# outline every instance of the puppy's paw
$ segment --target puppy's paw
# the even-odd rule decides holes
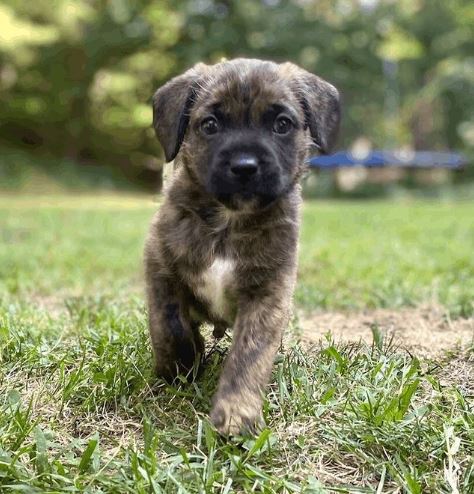
[[[246,404],[244,399],[240,399],[234,398],[225,400],[221,399],[216,400],[210,414],[210,420],[218,432],[222,435],[228,436],[247,435],[254,435],[262,428],[263,422],[260,410]]]

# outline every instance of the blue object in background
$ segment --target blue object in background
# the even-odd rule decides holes
[[[313,157],[308,160],[310,167],[325,169],[330,169],[344,167],[360,166],[371,167],[384,167],[388,166],[426,168],[440,168],[459,169],[463,167],[467,164],[467,159],[463,155],[453,152],[419,151],[414,152],[398,151],[373,150],[363,157],[353,155],[350,151],[341,151],[334,154]]]

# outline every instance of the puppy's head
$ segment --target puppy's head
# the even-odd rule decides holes
[[[290,63],[279,64],[250,59],[236,59],[211,66],[200,64],[158,89],[153,98],[154,126],[158,138],[169,162],[177,156],[200,186],[224,205],[232,209],[265,207],[289,190],[301,175],[309,147],[312,143],[323,153],[329,152],[335,140],[339,123],[339,94],[332,85]]]

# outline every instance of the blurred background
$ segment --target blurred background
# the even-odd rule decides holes
[[[462,153],[470,164],[474,155],[474,2],[463,0],[136,0],[1,0],[0,9],[0,190],[28,191],[103,188],[154,191],[160,186],[163,155],[151,126],[151,96],[157,87],[198,61],[215,62],[224,57],[248,56],[296,63],[332,82],[342,92],[344,113],[339,149],[367,153],[370,149],[427,150],[454,150]],[[306,194],[387,194],[408,189],[452,188],[457,182],[465,191],[474,175],[469,164],[464,171],[430,170],[419,171],[395,168],[369,170],[361,168],[314,173],[306,182]]]

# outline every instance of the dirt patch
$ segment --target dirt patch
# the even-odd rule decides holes
[[[328,333],[337,341],[350,342],[362,340],[370,344],[373,342],[373,327],[377,329],[386,341],[392,341],[394,345],[398,346],[420,356],[438,356],[446,352],[472,345],[474,341],[474,318],[462,319],[451,319],[443,309],[438,307],[418,307],[420,308],[380,309],[358,312],[318,312],[300,317],[299,324],[303,330],[301,338],[303,342],[317,342],[325,339]]]
[[[442,360],[439,364],[439,369],[437,373],[439,377],[441,386],[457,386],[467,401],[474,405],[474,352],[460,352],[444,362]]]

